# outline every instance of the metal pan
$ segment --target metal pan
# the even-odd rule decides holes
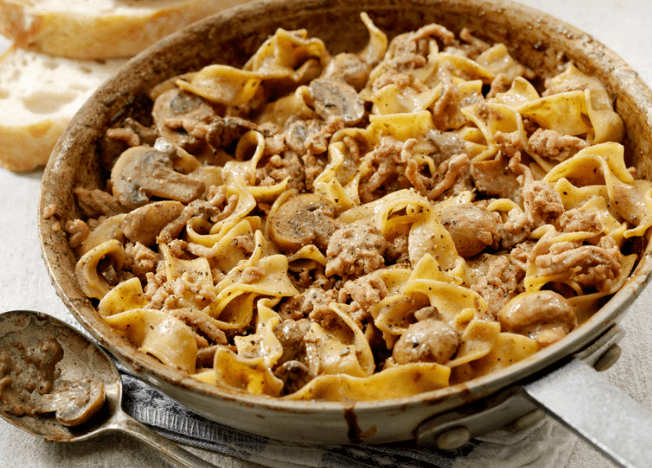
[[[75,257],[57,224],[79,215],[71,191],[76,185],[103,186],[98,142],[106,127],[126,116],[147,115],[151,104],[145,94],[153,86],[173,76],[216,62],[241,66],[263,41],[279,27],[290,29],[306,28],[310,35],[322,38],[332,53],[362,48],[368,39],[358,13],[367,11],[377,25],[391,36],[435,21],[458,33],[465,26],[485,41],[507,43],[512,55],[544,77],[556,73],[562,56],[604,83],[614,98],[616,109],[625,121],[628,164],[635,166],[644,178],[652,179],[652,92],[618,56],[584,32],[550,16],[515,3],[477,0],[282,0],[248,4],[207,19],[171,36],[132,60],[88,101],[64,132],[51,156],[43,180],[39,214],[39,228],[43,256],[57,292],[81,324],[118,359],[141,378],[204,417],[259,435],[301,443],[341,444],[346,443],[380,443],[416,439],[417,443],[453,449],[475,436],[508,423],[523,424],[535,417],[540,406],[569,424],[620,463],[643,467],[652,466],[645,442],[652,435],[651,415],[604,381],[591,367],[605,368],[616,357],[621,334],[616,323],[648,281],[652,267],[648,246],[629,282],[602,309],[563,340],[506,369],[466,383],[404,399],[372,402],[293,402],[232,392],[195,381],[143,354],[117,336],[101,318],[74,280]],[[42,209],[56,203],[60,217],[44,219]]]

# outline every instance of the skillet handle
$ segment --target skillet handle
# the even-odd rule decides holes
[[[611,384],[605,376],[595,370],[589,359],[583,359],[578,356],[565,365],[539,379],[522,386],[526,393],[547,412],[576,432],[621,466],[629,468],[652,468],[652,413],[621,390]]]

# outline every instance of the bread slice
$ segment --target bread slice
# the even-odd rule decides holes
[[[29,171],[45,164],[59,136],[72,117],[98,86],[111,76],[125,63],[127,59],[118,59],[101,61],[60,58],[25,50],[12,46],[0,56],[0,166],[15,172]]]
[[[83,59],[119,58],[133,56],[172,32],[200,19],[227,8],[251,0],[0,0],[0,33],[14,41],[16,45],[52,55]]]

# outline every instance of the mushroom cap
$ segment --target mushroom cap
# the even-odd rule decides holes
[[[339,79],[320,79],[311,81],[309,88],[315,111],[319,116],[326,120],[330,117],[341,117],[344,124],[353,125],[361,121],[365,113],[364,103],[358,94],[354,87]]]
[[[457,332],[449,325],[442,321],[432,319],[428,319],[411,324],[405,332],[404,332],[394,346],[392,355],[395,361],[399,364],[406,364],[412,362],[435,362],[439,364],[445,364],[457,350],[459,343],[459,338]]]
[[[173,88],[164,92],[157,97],[153,106],[152,113],[157,130],[162,137],[174,145],[189,151],[197,149],[204,144],[202,140],[189,133],[189,128],[201,123],[208,124],[216,115],[214,109],[197,95],[185,92],[177,88]],[[170,125],[172,121],[178,125]]]
[[[139,242],[146,246],[155,245],[157,237],[161,231],[167,224],[180,216],[184,208],[183,204],[177,201],[169,200],[165,200],[147,204],[132,211],[125,216],[121,225],[121,229],[126,238],[134,242]]]
[[[171,156],[145,145],[132,147],[123,152],[116,162],[111,173],[111,178],[113,194],[123,206],[131,210],[147,204],[152,196],[188,203],[202,195],[205,189],[204,183],[190,176],[174,171]]]
[[[553,291],[547,290],[542,290],[520,294],[508,302],[499,312],[497,316],[502,330],[529,336],[544,345],[548,345],[564,336],[577,326],[578,320],[572,304],[563,296]]]
[[[83,380],[81,381],[72,383],[70,388],[62,392],[60,402],[61,406],[56,410],[55,415],[56,419],[62,424],[68,426],[77,426],[87,421],[103,406],[105,399],[104,383],[92,380]]]
[[[315,194],[300,194],[290,199],[279,208],[269,219],[270,227],[270,236],[274,242],[281,250],[293,252],[308,244],[313,244],[324,251],[327,247],[330,237],[336,229],[335,214],[335,206],[327,199]]]
[[[498,226],[497,221],[492,213],[477,207],[471,204],[455,204],[444,209],[441,214],[441,222],[444,227],[451,235],[458,253],[462,258],[468,258],[477,255],[488,246],[493,245],[498,235]]]

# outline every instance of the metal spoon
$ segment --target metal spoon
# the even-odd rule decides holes
[[[58,364],[61,374],[58,378],[70,381],[77,381],[87,379],[103,382],[105,391],[105,401],[103,407],[88,421],[78,426],[68,427],[60,423],[53,417],[24,415],[20,417],[7,413],[1,404],[0,416],[20,428],[49,441],[58,441],[69,442],[85,440],[100,434],[113,433],[125,433],[145,443],[166,458],[184,467],[201,468],[216,467],[211,464],[181,448],[128,415],[122,409],[122,380],[117,368],[107,354],[83,335],[67,324],[46,314],[30,311],[19,310],[0,314],[0,351],[13,343],[18,343],[27,348],[33,347],[43,339],[55,337],[63,349],[63,358]]]

